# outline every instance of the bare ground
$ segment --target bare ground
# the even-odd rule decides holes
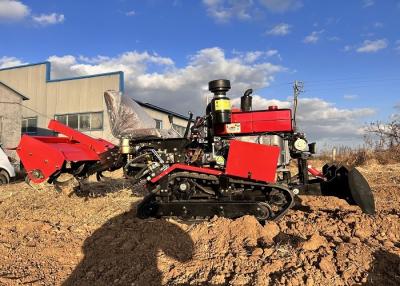
[[[374,192],[378,212],[374,217],[362,214],[360,210],[339,199],[327,198],[303,197],[303,207],[299,210],[292,210],[280,221],[262,226],[252,217],[245,217],[235,220],[215,218],[210,221],[192,225],[172,220],[143,221],[135,218],[135,207],[141,198],[132,196],[124,180],[119,180],[112,184],[90,184],[91,190],[110,191],[106,196],[93,198],[57,193],[46,188],[34,190],[22,182],[0,188],[0,285],[310,285],[400,285],[400,164],[383,166],[372,164],[360,169],[367,178]]]

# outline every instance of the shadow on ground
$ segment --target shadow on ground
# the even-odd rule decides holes
[[[400,256],[383,250],[379,250],[373,253],[374,260],[371,266],[367,281],[364,285],[373,286],[396,286],[400,285]]]
[[[77,185],[73,188],[71,188],[71,196],[75,194],[80,197],[90,198],[91,197],[99,197],[106,196],[107,194],[120,192],[121,190],[126,189],[132,190],[133,186],[132,181],[124,178],[116,178],[112,179],[107,179],[103,181],[93,182],[84,182],[80,185]]]
[[[133,205],[130,211],[112,218],[85,240],[83,247],[84,257],[81,262],[63,284],[64,286],[71,285],[162,285],[162,274],[157,265],[160,254],[160,250],[170,257],[181,262],[187,261],[191,259],[193,251],[193,243],[189,235],[178,226],[165,220],[158,220],[150,221],[140,220],[135,217],[136,213],[136,205]]]

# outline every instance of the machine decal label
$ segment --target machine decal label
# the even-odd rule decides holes
[[[239,123],[229,123],[231,124],[226,124],[226,132],[229,133],[240,133],[241,131],[241,124]]]
[[[230,100],[226,99],[218,99],[220,100],[215,100],[215,109],[216,111],[223,110],[231,110],[231,107]]]

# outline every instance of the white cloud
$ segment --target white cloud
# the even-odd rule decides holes
[[[10,67],[27,64],[19,59],[14,57],[10,57],[2,56],[4,57],[0,57],[0,68],[5,68]]]
[[[361,140],[363,130],[362,125],[358,120],[362,118],[366,118],[375,114],[375,110],[371,108],[358,108],[354,109],[340,108],[336,107],[334,104],[319,98],[304,98],[299,100],[299,112],[297,116],[300,128],[309,135],[310,138],[315,140],[330,141],[346,142],[350,143],[356,139]]]
[[[264,59],[270,54],[267,50],[259,57],[257,51],[228,56],[222,49],[216,47],[201,50],[189,57],[187,65],[181,68],[176,67],[172,59],[147,52],[127,52],[115,57],[99,57],[91,58],[68,56],[53,56],[48,59],[52,62],[52,74],[53,78],[84,75],[122,70],[125,74],[125,85],[126,93],[137,99],[153,103],[185,114],[190,110],[200,115],[205,109],[206,98],[209,93],[207,87],[208,81],[219,78],[226,78],[232,81],[232,90],[228,95],[233,98],[241,96],[245,89],[252,87],[258,89],[269,86],[273,80],[275,74],[285,71],[284,67],[272,64]],[[253,53],[257,59],[252,58]]]
[[[233,54],[239,59],[245,63],[251,64],[256,62],[257,61],[261,61],[266,59],[264,58],[272,57],[276,56],[277,58],[281,59],[281,55],[280,55],[278,50],[274,49],[269,49],[271,50],[263,51],[251,51],[245,52],[233,51]]]
[[[29,7],[19,1],[9,0],[0,0],[0,22],[9,22],[22,20],[30,14],[30,10]]]
[[[345,94],[343,97],[344,99],[349,100],[353,100],[358,98],[358,95],[356,94]]]
[[[271,30],[267,31],[267,34],[272,35],[278,36],[282,36],[286,35],[290,33],[291,25],[290,25],[286,23],[280,23],[273,27]]]
[[[385,39],[380,39],[378,40],[365,40],[361,46],[356,49],[357,52],[362,53],[373,53],[386,48],[388,45],[388,41]]]
[[[373,22],[373,27],[376,28],[381,28],[385,25],[381,22],[375,22],[374,24]]]
[[[208,14],[212,17],[219,22],[227,22],[232,19],[236,18],[240,20],[247,20],[251,18],[250,11],[253,5],[253,0],[203,0],[203,3],[206,7]]]
[[[273,12],[285,12],[291,10],[296,10],[302,7],[303,5],[302,1],[298,0],[260,0],[260,3],[266,7],[268,9]]]
[[[65,19],[65,16],[62,14],[54,13],[50,13],[52,14],[43,14],[36,16],[32,16],[33,21],[43,26],[52,25],[56,24],[63,23]]]
[[[303,39],[303,42],[307,44],[313,44],[317,43],[320,37],[320,35],[325,31],[323,30],[319,31],[314,31]]]
[[[260,15],[260,12],[265,8],[272,12],[277,12],[282,13],[291,10],[295,10],[301,8],[303,5],[301,0],[260,0],[256,1],[263,6],[257,5],[255,0],[204,0],[202,1],[206,8],[208,14],[218,22],[227,22],[231,20],[231,19],[248,20],[254,16]]]
[[[247,63],[252,63],[259,59],[264,53],[261,51],[255,51],[253,52],[247,52],[244,57],[244,61]]]
[[[276,55],[276,56],[280,57],[280,55],[278,51],[278,50],[273,49],[271,50],[267,50],[266,52],[266,56],[271,57]]]
[[[373,0],[363,0],[363,6],[364,8],[373,6],[375,3],[375,1]]]
[[[62,77],[86,75],[116,71],[120,70],[125,72],[125,78],[129,81],[130,77],[134,77],[140,75],[145,74],[149,66],[153,64],[159,66],[166,67],[173,66],[174,62],[170,58],[160,57],[155,53],[151,54],[147,52],[139,53],[135,51],[131,52],[126,52],[114,58],[103,56],[99,56],[91,58],[81,56],[77,58],[71,55],[61,56],[52,56],[47,59],[53,63],[52,68],[52,77]]]
[[[125,15],[130,17],[131,16],[137,15],[135,14],[137,13],[133,10],[126,12]]]
[[[31,10],[28,6],[17,0],[0,0],[0,22],[13,22],[20,21],[27,18],[31,14]],[[65,18],[64,14],[53,13],[48,14],[34,15],[30,17],[32,21],[38,24],[43,26],[60,23],[64,22]]]

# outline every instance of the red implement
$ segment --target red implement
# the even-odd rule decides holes
[[[67,137],[35,136],[23,135],[21,140],[17,148],[17,152],[21,160],[30,180],[36,183],[40,183],[48,179],[62,169],[66,162],[85,162],[90,161],[95,162],[101,160],[100,155],[115,147],[112,143],[106,141],[101,139],[95,139],[77,131],[54,120],[51,120],[48,126],[49,129],[66,136]]]

